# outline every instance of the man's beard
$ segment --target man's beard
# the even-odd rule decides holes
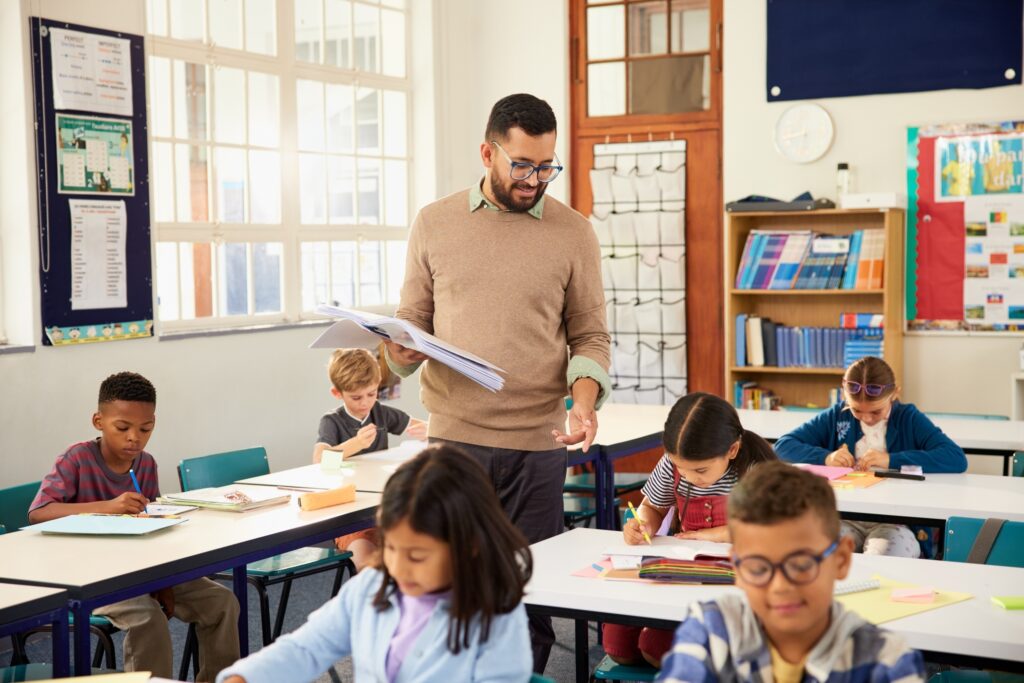
[[[527,212],[535,206],[543,196],[547,186],[543,183],[538,183],[536,194],[532,198],[525,200],[516,199],[512,192],[517,186],[522,189],[532,189],[525,181],[513,181],[513,185],[507,189],[501,184],[496,174],[491,176],[491,187],[493,195],[499,204],[505,207],[512,212]]]

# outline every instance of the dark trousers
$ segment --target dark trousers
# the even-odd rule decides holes
[[[564,529],[563,494],[567,464],[567,448],[561,448],[545,451],[525,451],[490,447],[432,438],[430,443],[445,443],[458,447],[475,458],[489,475],[502,507],[513,523],[532,544],[562,533]],[[535,673],[543,674],[555,637],[551,617],[530,615],[529,625]]]

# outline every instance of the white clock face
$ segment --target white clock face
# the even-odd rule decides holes
[[[830,116],[824,108],[815,104],[797,104],[785,110],[779,117],[776,123],[774,133],[774,143],[780,154],[788,160],[799,163],[807,163],[822,157],[830,146],[834,135],[834,129]]]

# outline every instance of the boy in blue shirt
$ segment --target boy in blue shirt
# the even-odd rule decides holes
[[[673,647],[662,661],[661,682],[822,683],[827,680],[848,683],[908,683],[926,680],[922,655],[906,646],[902,639],[869,623],[833,600],[834,581],[847,577],[852,559],[853,541],[840,535],[834,492],[824,478],[779,462],[768,462],[755,468],[730,494],[728,510],[737,585],[745,596],[730,595],[694,605],[676,632]]]

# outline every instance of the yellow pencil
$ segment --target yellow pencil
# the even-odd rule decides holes
[[[643,531],[643,522],[639,517],[637,512],[631,501],[627,501],[630,510],[633,516],[637,521],[640,526],[643,535],[648,544],[651,545],[652,541],[649,535],[646,531]]]

